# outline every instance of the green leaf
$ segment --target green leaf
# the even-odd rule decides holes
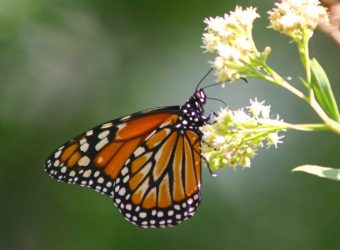
[[[340,121],[340,115],[338,107],[334,96],[332,90],[330,83],[327,76],[325,72],[321,66],[315,58],[314,57],[311,61],[311,72],[312,74],[311,85],[315,93],[316,98],[319,103],[321,106],[327,113],[331,118],[337,121]]]
[[[324,178],[340,181],[340,169],[336,169],[328,167],[323,167],[315,165],[301,165],[303,166],[299,166],[293,169],[292,172],[303,172],[311,174]]]

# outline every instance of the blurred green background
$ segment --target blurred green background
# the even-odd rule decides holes
[[[214,179],[205,167],[203,183],[203,201],[197,213],[191,220],[170,229],[140,229],[125,221],[113,205],[111,200],[89,189],[58,183],[44,173],[43,164],[48,155],[58,146],[77,134],[102,122],[146,108],[183,103],[192,93],[198,80],[207,72],[209,56],[201,52],[201,37],[204,17],[220,15],[238,5],[256,5],[263,19],[256,21],[254,36],[259,50],[270,44],[273,51],[270,61],[283,75],[295,77],[303,72],[294,48],[287,38],[267,29],[266,11],[273,6],[273,1],[251,1],[191,0],[187,1],[87,0],[0,0],[0,227],[0,249],[191,249],[340,249],[339,232],[340,210],[340,183],[321,179],[312,176],[289,172],[294,167],[305,163],[340,167],[339,138],[330,132],[310,133],[288,132],[278,149],[263,150],[253,161],[252,168],[244,170],[222,169]],[[232,109],[248,105],[249,98],[265,99],[271,105],[273,114],[280,114],[286,121],[300,123],[319,121],[308,106],[282,89],[250,79],[248,85],[241,81],[222,89],[218,87],[207,90],[209,96],[224,99]],[[336,96],[340,99],[339,49],[323,34],[317,32],[311,43],[311,55],[317,57],[328,73]],[[219,110],[219,103],[209,102],[206,111]],[[215,80],[211,77],[205,83],[211,83]]]

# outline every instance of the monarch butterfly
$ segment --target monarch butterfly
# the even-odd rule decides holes
[[[203,116],[203,107],[207,98],[204,90],[197,87],[194,94],[181,106],[171,106],[146,110],[107,122],[85,132],[67,142],[52,153],[45,163],[45,171],[56,180],[89,187],[112,198],[116,206],[126,219],[141,227],[168,227],[173,226],[193,216],[201,201],[201,160],[200,147],[202,134],[199,128],[210,119]]]

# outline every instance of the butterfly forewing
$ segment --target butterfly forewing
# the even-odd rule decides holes
[[[117,176],[126,162],[144,138],[163,122],[176,113],[178,108],[174,106],[166,109],[162,108],[137,113],[102,124],[80,135],[66,143],[56,150],[47,160],[45,164],[45,171],[51,176],[59,181],[77,184],[84,186],[90,187],[97,191],[109,196],[113,196],[113,187]]]

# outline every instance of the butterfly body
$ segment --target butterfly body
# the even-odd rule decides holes
[[[104,123],[74,138],[57,149],[47,160],[45,164],[45,169],[48,174],[57,180],[89,187],[112,198],[116,206],[126,219],[141,227],[166,227],[175,225],[193,216],[201,200],[201,157],[200,153],[201,133],[199,128],[205,124],[207,120],[203,115],[206,98],[204,91],[200,88],[183,106],[171,106],[143,111]]]

